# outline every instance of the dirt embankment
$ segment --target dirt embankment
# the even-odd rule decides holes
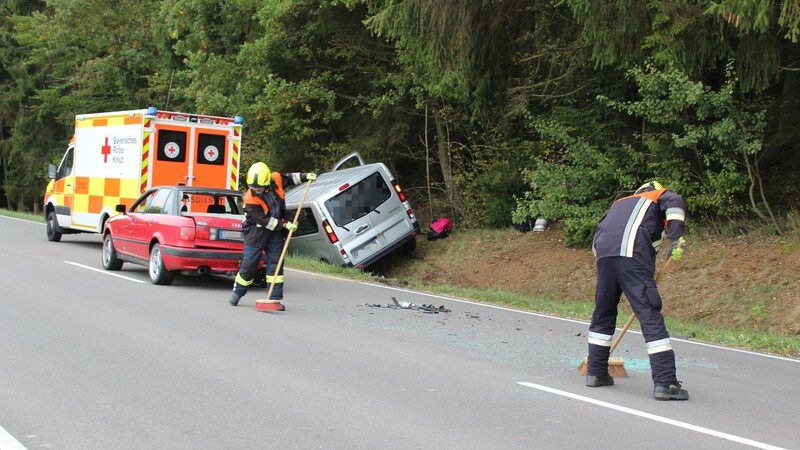
[[[718,325],[800,335],[800,240],[796,237],[748,237],[738,238],[724,237],[704,238],[690,238],[686,253],[680,261],[674,263],[660,284],[665,316],[687,319],[699,324]],[[427,283],[506,290],[537,295],[564,301],[593,301],[595,278],[594,257],[589,249],[574,249],[565,247],[558,226],[552,226],[543,232],[521,233],[513,229],[495,231],[479,230],[457,230],[447,239],[429,242],[420,236],[412,264],[404,264],[393,277],[414,277]]]

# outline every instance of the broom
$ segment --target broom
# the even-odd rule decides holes
[[[294,228],[288,232],[276,269],[265,300],[256,300],[255,305],[255,309],[258,311],[277,311],[280,307],[280,301],[269,299],[274,288],[275,280],[278,276],[285,256],[288,248],[289,241],[294,231]],[[293,220],[293,224],[297,225],[303,205],[312,181],[308,181],[297,210]]]
[[[613,377],[624,378],[628,376],[624,366],[624,359],[617,357],[611,357],[611,356],[632,323],[635,317],[635,313],[632,313],[619,335],[613,343],[610,349],[608,364],[608,373]],[[673,260],[672,258],[669,258],[662,269],[659,272],[656,277],[656,285],[660,282]],[[588,357],[585,357],[583,361],[578,368],[578,373],[582,376],[588,375]],[[684,244],[682,241],[678,246],[678,248],[682,248]]]

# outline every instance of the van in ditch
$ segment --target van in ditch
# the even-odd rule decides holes
[[[309,188],[303,204],[299,205],[306,187],[301,185],[286,194],[286,205],[291,217],[295,216],[297,209],[301,208],[297,229],[293,233],[287,249],[291,253],[317,259],[336,265],[364,268],[396,250],[411,254],[416,246],[416,237],[420,232],[420,226],[406,197],[398,182],[383,163],[365,164],[359,152],[353,152],[337,162],[331,171],[319,175]]]

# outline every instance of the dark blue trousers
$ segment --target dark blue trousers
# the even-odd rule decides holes
[[[588,361],[588,374],[598,376],[608,373],[608,360],[612,337],[615,331],[618,308],[622,292],[626,296],[641,326],[642,332],[647,346],[654,384],[658,386],[665,386],[677,382],[675,364],[675,357],[661,311],[662,301],[655,283],[653,272],[633,259],[626,257],[608,257],[597,260],[597,282],[595,298],[595,308],[589,330]]]
[[[277,277],[273,277],[275,273],[285,241],[286,234],[285,230],[268,233],[264,248],[245,245],[243,255],[234,285],[234,292],[241,296],[245,295],[253,281],[259,269],[262,253],[266,253],[266,265],[265,269],[268,286],[271,281],[275,281],[273,289],[269,299],[274,300],[279,300],[283,299],[283,290],[284,284],[282,263]]]

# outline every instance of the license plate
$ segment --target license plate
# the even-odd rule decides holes
[[[224,240],[233,240],[242,241],[242,231],[226,230],[219,230],[219,239]]]

